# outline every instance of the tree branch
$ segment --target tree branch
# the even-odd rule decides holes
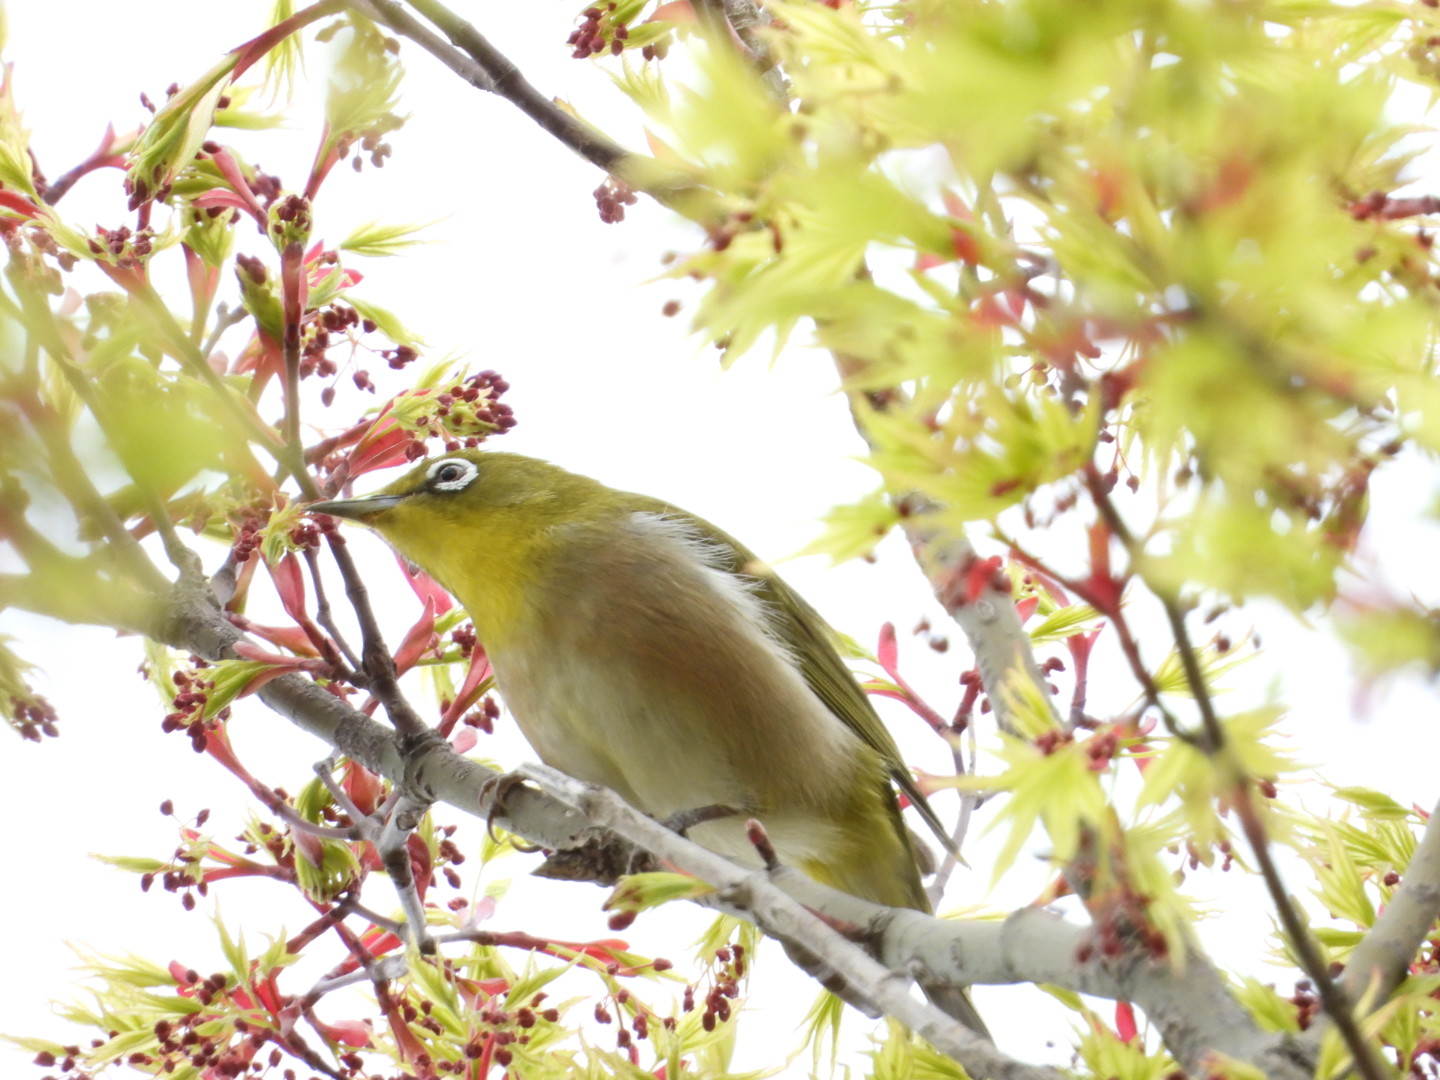
[[[1259,867],[1286,936],[1302,969],[1315,986],[1324,1014],[1335,1024],[1357,1069],[1366,1080],[1385,1080],[1391,1074],[1379,1057],[1371,1040],[1360,1030],[1350,996],[1332,978],[1319,948],[1300,915],[1298,905],[1286,890],[1269,848],[1268,839],[1254,803],[1254,784],[1243,775],[1232,788],[1234,808]]]
[[[1204,739],[1199,745],[1226,779],[1235,810],[1285,934],[1299,964],[1316,989],[1324,1013],[1335,1024],[1358,1071],[1367,1080],[1384,1080],[1388,1073],[1373,1044],[1358,1027],[1352,997],[1333,978],[1317,944],[1303,920],[1296,902],[1286,889],[1270,849],[1269,841],[1255,801],[1255,784],[1228,748],[1226,735],[1185,621],[1185,612],[1177,596],[1146,581],[1165,611],[1188,687],[1201,715]],[[1125,548],[1133,566],[1142,556],[1141,547],[1124,522],[1102,484],[1098,484],[1091,469],[1087,486],[1098,511]],[[1158,703],[1158,695],[1147,675],[1143,682],[1151,699]],[[1182,732],[1172,729],[1177,738]]]
[[[630,154],[624,148],[564,110],[530,84],[514,63],[493,46],[477,28],[435,0],[410,0],[408,4],[437,26],[453,44],[474,60],[486,74],[492,85],[480,87],[507,99],[546,131],[587,161],[608,172],[613,172]],[[393,0],[368,0],[388,15],[399,7]]]
[[[1009,589],[999,587],[990,574],[972,574],[982,560],[965,534],[935,525],[939,504],[915,491],[891,497],[901,514],[901,525],[915,558],[940,603],[961,628],[970,647],[999,728],[1012,733],[1021,729],[1016,722],[1017,701],[1043,699],[1057,728],[1064,724],[1050,697],[1047,682],[1034,657],[1030,640],[1022,625]],[[854,427],[868,445],[874,445],[865,422],[865,409],[883,413],[904,399],[900,391],[865,392],[849,391]],[[860,359],[831,351],[843,385],[851,384],[865,365]],[[1027,683],[1036,693],[1025,693]]]
[[[583,159],[688,218],[702,222],[718,213],[713,195],[681,173],[649,157],[633,153],[568,112],[531,85],[517,66],[484,37],[474,26],[435,0],[409,0],[409,4],[442,30],[450,45],[409,13],[398,0],[349,0],[351,7],[420,45],[472,86],[506,99],[563,145]]]
[[[1386,1001],[1404,978],[1421,945],[1429,935],[1440,913],[1440,803],[1431,814],[1420,843],[1403,875],[1402,880],[1373,926],[1356,947],[1339,985],[1351,1001],[1371,996],[1372,1008]]]
[[[974,1076],[1000,1080],[1060,1080],[1062,1074],[1052,1068],[1024,1064],[1003,1054],[988,1041],[934,1007],[918,1001],[908,993],[908,981],[874,959],[780,889],[767,871],[745,870],[684,838],[625,804],[611,791],[575,780],[547,766],[526,765],[520,773],[584,815],[589,820],[717,887],[720,903],[752,919],[769,934],[803,947],[843,980],[848,993],[866,1000],[960,1063]]]

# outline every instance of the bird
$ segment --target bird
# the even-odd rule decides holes
[[[931,912],[921,878],[932,857],[904,823],[895,785],[950,850],[951,839],[902,760],[897,745],[838,652],[835,634],[813,608],[741,543],[712,524],[660,499],[621,491],[534,457],[486,449],[461,449],[424,461],[374,494],[312,503],[307,510],[363,523],[463,604],[493,668],[497,688],[525,738],[545,763],[577,779],[607,786],[639,810],[663,821],[688,819],[691,840],[745,865],[761,865],[745,821],[760,821],[779,860],[828,885],[871,902]],[[980,1033],[986,1030],[963,991],[949,993],[947,1008]]]

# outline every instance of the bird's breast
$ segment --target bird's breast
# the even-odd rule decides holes
[[[715,566],[714,552],[682,523],[654,514],[636,513],[601,530],[589,525],[559,538],[541,573],[526,630],[490,652],[500,690],[525,735],[544,761],[578,778],[608,785],[643,811],[659,817],[719,804],[760,817],[782,845],[827,846],[851,791],[883,784],[883,770],[870,751],[811,691],[792,658],[770,632],[764,608],[743,581]],[[738,834],[739,820],[710,832]]]

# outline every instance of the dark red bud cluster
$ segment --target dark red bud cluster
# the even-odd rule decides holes
[[[203,752],[206,746],[206,730],[209,724],[203,717],[209,691],[215,687],[213,682],[182,670],[176,672],[173,678],[177,691],[172,701],[172,711],[166,715],[162,722],[162,730],[168,733],[184,729],[191,742],[196,753]],[[229,712],[228,706],[217,714],[216,721],[228,720]]]
[[[705,1008],[702,1014],[702,1027],[708,1032],[713,1032],[717,1024],[727,1022],[731,1015],[730,1000],[738,996],[738,984],[734,979],[721,977],[710,989],[705,998]]]
[[[169,196],[171,188],[168,184],[162,186],[152,193],[146,179],[137,175],[126,178],[121,188],[128,194],[127,209],[137,210],[153,198],[163,200]]]
[[[380,355],[385,358],[390,368],[394,370],[402,369],[417,358],[419,354],[415,349],[407,345],[402,345],[392,350],[382,350]]]
[[[53,707],[43,696],[37,695],[26,697],[12,695],[9,700],[9,705],[13,718],[12,722],[21,737],[31,741],[40,742],[42,736],[57,737],[59,733],[56,724],[58,718]]]
[[[459,647],[462,656],[468,659],[472,654],[477,640],[473,623],[467,622],[453,630],[450,636],[452,641]]]
[[[327,355],[327,351],[338,342],[332,341],[332,335],[344,335],[347,342],[355,328],[364,326],[356,310],[338,301],[311,315],[303,342],[299,372],[302,379],[315,374],[327,379],[339,371],[339,365]],[[322,402],[327,405],[334,399],[333,386],[322,392]]]
[[[470,377],[436,395],[436,411],[433,419],[442,429],[434,434],[446,436],[446,451],[477,446],[482,438],[492,433],[503,433],[516,425],[512,408],[498,399],[509,387],[508,382],[496,372],[487,370]]]
[[[602,222],[609,224],[622,222],[625,216],[624,206],[635,204],[638,200],[635,192],[628,184],[613,177],[607,177],[593,193]]]
[[[629,35],[628,29],[623,23],[615,22],[609,18],[610,13],[616,10],[617,5],[614,1],[601,6],[592,6],[582,11],[582,24],[568,36],[566,44],[572,47],[572,58],[583,59],[609,51],[617,55],[624,49],[623,42]]]
[[[321,532],[312,520],[306,519],[290,529],[288,537],[292,545],[301,550],[320,547]]]
[[[214,1012],[200,1011],[176,1020],[161,1020],[152,1029],[157,1044],[156,1053],[134,1052],[126,1058],[126,1062],[147,1073],[167,1075],[182,1068],[227,1080],[263,1068],[259,1053],[272,1036],[237,1017],[232,1023],[233,1033],[224,1025],[214,1024]],[[197,973],[190,972],[191,977],[185,986],[199,986],[194,997],[209,1005],[225,991],[226,977],[219,974],[201,982]],[[268,1058],[272,1068],[277,1068],[284,1058],[278,1048],[272,1048]]]
[[[244,565],[263,542],[260,532],[266,522],[267,517],[249,516],[239,524],[236,538],[232,546],[231,558],[236,565]]]
[[[281,199],[275,207],[274,215],[277,220],[271,231],[276,235],[280,235],[286,225],[306,233],[310,231],[312,220],[310,201],[301,195],[291,194]]]
[[[251,283],[258,286],[266,283],[268,275],[267,269],[262,260],[257,257],[243,254],[237,254],[235,259],[238,273],[249,279]]]
[[[1297,982],[1294,995],[1289,1000],[1296,1008],[1296,1019],[1298,1027],[1302,1031],[1307,1030],[1321,1011],[1321,1002],[1318,995],[1314,991],[1313,985],[1308,979]]]
[[[257,166],[252,176],[247,177],[247,181],[253,193],[266,209],[281,195],[284,189],[281,181],[278,177],[261,172]]]
[[[714,982],[705,995],[702,1025],[707,1032],[715,1029],[716,1024],[726,1022],[731,1014],[730,1002],[739,996],[739,980],[744,976],[746,964],[744,947],[737,944],[716,949],[715,960],[719,967],[714,976]],[[687,1013],[694,1010],[696,1003],[696,988],[694,984],[686,985],[682,998],[682,1010]],[[670,962],[657,959],[654,966],[657,970],[667,970]],[[673,1029],[673,1022],[665,1020],[666,1029]]]
[[[439,843],[438,850],[441,861],[456,865],[464,864],[465,859],[464,855],[451,839],[446,838]]]
[[[487,695],[482,702],[481,708],[473,710],[464,716],[463,723],[471,727],[477,728],[488,734],[492,734],[494,730],[494,723],[499,714],[499,707],[492,697]]]
[[[1085,750],[1089,760],[1088,765],[1091,770],[1097,772],[1104,771],[1119,750],[1120,741],[1115,729],[1111,728],[1097,733],[1085,742]]]
[[[137,268],[153,251],[154,232],[146,227],[135,232],[123,225],[111,231],[97,224],[96,231],[98,238],[90,238],[87,245],[94,255],[107,255],[118,266],[124,268]]]

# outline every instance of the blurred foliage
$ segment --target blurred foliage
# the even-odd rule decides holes
[[[852,390],[886,393],[884,412],[866,418],[873,463],[894,492],[917,490],[935,499],[947,524],[981,522],[1099,476],[1144,483],[1148,496],[1124,504],[1137,519],[1134,571],[1163,593],[1204,589],[1232,600],[1271,595],[1301,611],[1332,599],[1366,512],[1369,474],[1406,446],[1435,451],[1436,394],[1431,343],[1436,291],[1426,204],[1406,198],[1407,166],[1428,143],[1390,116],[1397,93],[1432,90],[1432,11],[1375,4],[1218,4],[1105,2],[1088,6],[1083,20],[1062,0],[816,4],[772,2],[766,43],[789,79],[790,103],[772,98],[726,47],[696,46],[696,75],[683,85],[632,64],[618,80],[647,111],[668,156],[729,199],[731,217],[712,228],[709,244],[672,268],[710,282],[694,323],[736,357],[765,337],[781,343],[801,323],[839,357]],[[836,517],[831,551],[854,553],[856,515]]]

